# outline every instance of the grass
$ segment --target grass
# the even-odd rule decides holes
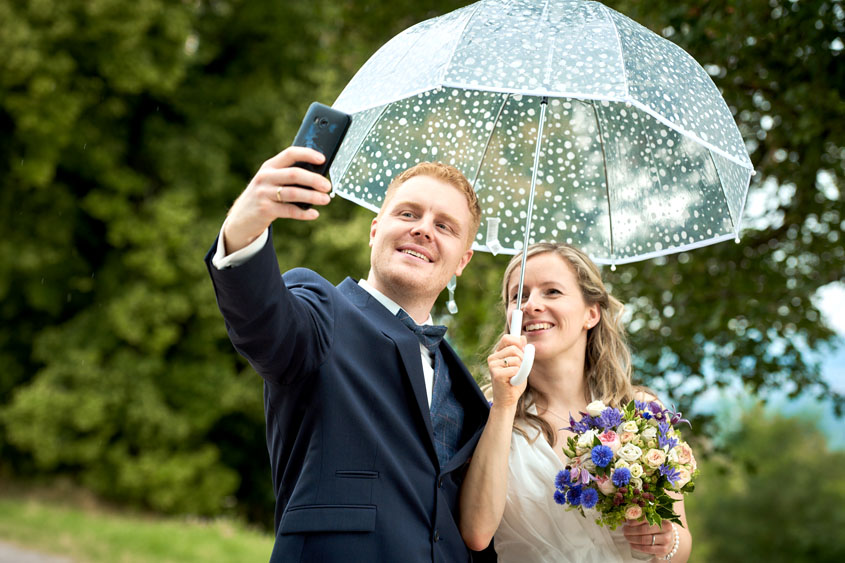
[[[206,521],[151,516],[108,508],[89,500],[81,502],[77,499],[58,499],[53,495],[33,494],[12,494],[7,490],[0,493],[0,540],[23,548],[70,558],[77,563],[126,563],[257,562],[268,561],[274,541],[270,535],[250,529],[239,523],[223,519]]]

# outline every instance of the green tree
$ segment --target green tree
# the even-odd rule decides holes
[[[727,456],[712,458],[701,465],[695,492],[686,503],[694,540],[694,560],[715,562],[734,561],[765,562],[833,562],[845,559],[845,540],[840,532],[845,522],[845,487],[836,472],[845,462],[845,452],[831,450],[811,415],[789,418],[768,412],[760,404],[742,414],[738,427],[723,437]]]

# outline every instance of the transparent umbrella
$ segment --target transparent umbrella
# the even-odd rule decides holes
[[[372,56],[347,85],[333,106],[353,115],[352,125],[330,171],[335,193],[377,212],[393,174],[425,159],[447,162],[462,170],[476,189],[483,212],[481,228],[473,246],[477,250],[515,254],[534,242],[553,241],[572,243],[587,252],[597,263],[616,265],[694,248],[737,237],[753,167],[731,113],[706,71],[679,47],[623,15],[597,2],[578,0],[484,0],[418,24],[397,35]]]

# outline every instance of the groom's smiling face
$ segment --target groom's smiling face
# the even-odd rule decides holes
[[[462,192],[447,182],[425,175],[412,177],[397,187],[377,217],[372,221],[370,234],[371,258],[371,282],[374,287],[401,305],[405,298],[436,299],[453,275],[460,275],[474,253],[469,249],[472,218],[467,200]]]

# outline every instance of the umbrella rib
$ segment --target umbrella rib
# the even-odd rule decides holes
[[[511,94],[505,94],[503,98],[495,120],[493,121],[493,125],[482,152],[472,180],[471,185],[474,191],[480,171],[494,134],[496,125],[498,123],[504,108]]]
[[[345,178],[348,171],[355,158],[359,152],[367,137],[367,135],[362,135],[360,140],[348,160],[339,178]],[[381,109],[377,118],[373,122],[373,124],[367,130],[372,130],[375,125],[381,120],[385,113],[389,104],[385,104]]]
[[[610,10],[605,6],[600,3],[596,4],[601,8],[612,27],[616,38],[619,55],[622,63],[622,74],[625,85],[625,92],[624,96],[626,99],[630,97],[630,93],[628,77],[625,62],[624,53],[620,36],[619,35],[619,31],[616,23],[611,16]]]
[[[474,6],[472,13],[467,17],[461,32],[456,34],[456,38],[450,54],[447,58],[440,75],[440,78],[437,82],[444,86],[446,74],[451,66],[451,64],[463,36],[471,21],[479,11],[481,2],[477,2]]]
[[[615,256],[613,229],[612,216],[612,210],[609,187],[610,179],[608,173],[607,159],[602,126],[598,111],[593,100],[589,101],[596,117],[596,121],[599,131],[599,145],[600,143],[604,171],[605,175],[605,181],[606,197],[608,209],[608,224],[610,240],[610,250],[611,262],[613,265]]]
[[[714,168],[719,181],[719,188],[725,202],[728,212],[728,216],[731,222],[731,229],[734,233],[735,238],[738,240],[739,235],[738,228],[738,221],[735,221],[731,212],[731,207],[724,188],[724,181],[717,165],[716,164],[712,151],[707,150],[707,153]]]
[[[551,78],[552,70],[552,61],[554,53],[555,46],[554,41],[550,41],[548,54],[546,62],[546,74],[544,77],[544,83],[545,85],[549,84]],[[548,10],[549,10],[550,0],[546,0],[540,19],[541,22],[547,18]]]

